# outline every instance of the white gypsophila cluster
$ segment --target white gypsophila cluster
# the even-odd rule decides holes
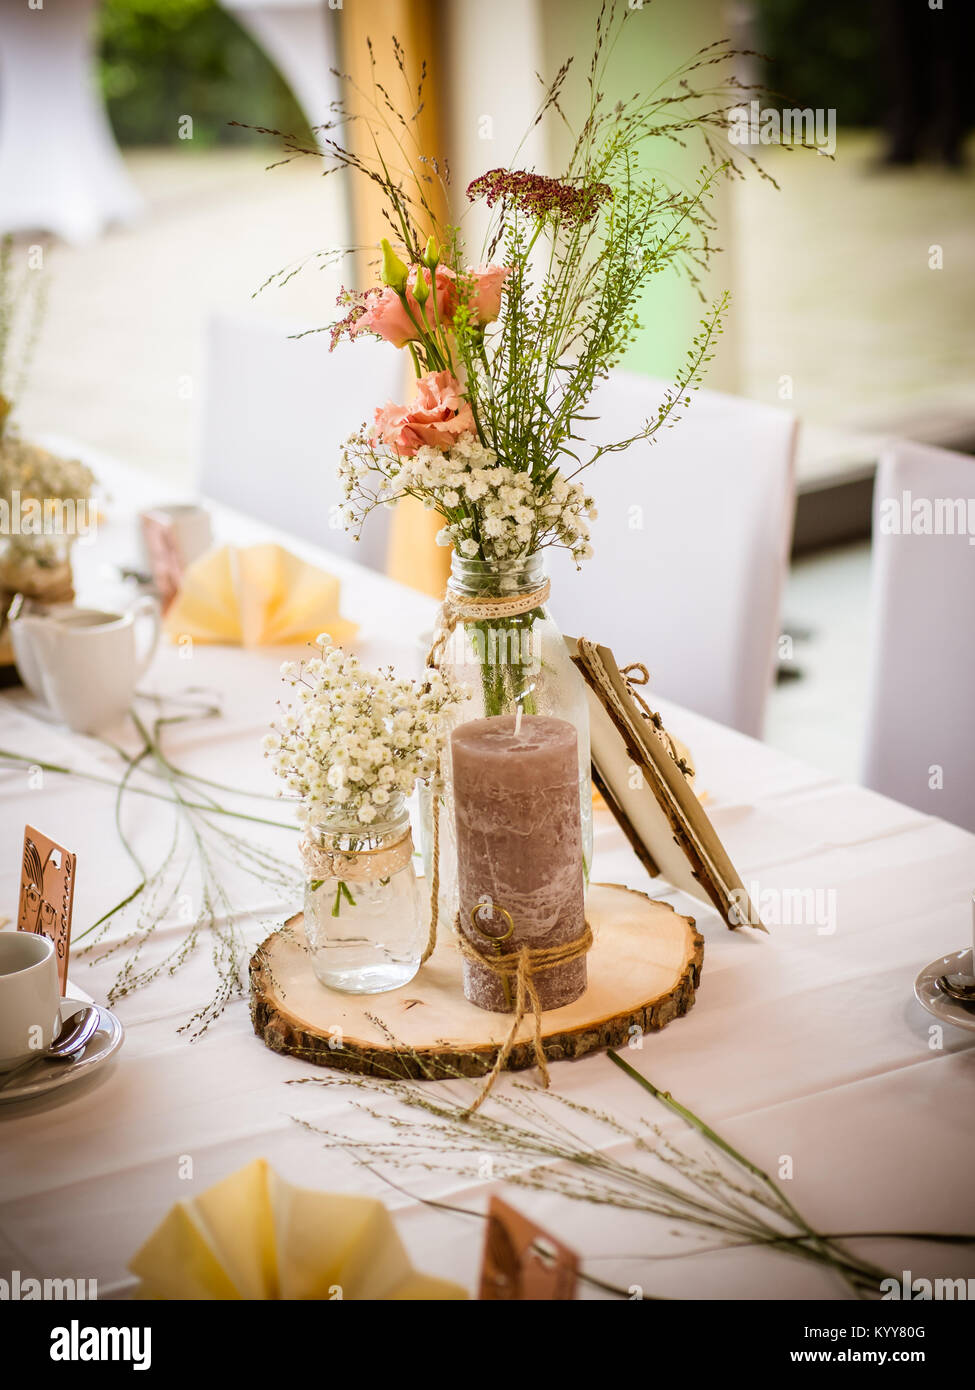
[[[8,554],[17,560],[33,556],[43,562],[48,555],[59,553],[61,542],[75,539],[79,520],[91,518],[95,506],[89,502],[95,481],[93,472],[80,461],[61,457],[39,446],[25,442],[8,430],[0,440],[0,508],[10,515],[19,507],[22,519],[18,530],[8,526],[6,537]],[[69,504],[66,509],[56,505],[63,502]]]
[[[438,545],[453,545],[464,559],[515,560],[550,544],[568,548],[578,564],[592,555],[588,522],[596,517],[595,503],[578,484],[557,474],[543,486],[527,471],[506,466],[472,434],[463,435],[448,450],[422,445],[414,455],[405,458],[379,453],[361,433],[346,441],[338,474],[344,486],[346,523],[357,532],[369,510],[406,493],[420,497],[426,506],[439,512],[447,523],[437,536]]]
[[[341,816],[365,826],[388,819],[395,798],[410,795],[417,780],[429,778],[435,771],[439,746],[444,734],[444,711],[458,700],[438,670],[429,670],[421,686],[388,670],[365,671],[355,656],[331,645],[327,633],[315,639],[320,654],[308,660],[283,663],[280,673],[293,689],[296,699],[285,709],[262,744],[284,786],[279,794],[297,797],[301,822]]]

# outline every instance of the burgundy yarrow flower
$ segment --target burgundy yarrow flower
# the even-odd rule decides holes
[[[613,196],[611,187],[605,183],[579,184],[562,182],[556,179],[524,171],[511,171],[500,168],[481,174],[468,185],[467,197],[472,201],[483,197],[491,207],[499,200],[534,217],[541,218],[555,214],[563,221],[580,223],[591,220],[597,213],[601,204]]]

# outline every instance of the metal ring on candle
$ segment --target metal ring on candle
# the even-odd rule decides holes
[[[502,906],[491,903],[478,902],[472,909],[470,915],[472,927],[488,940],[495,943],[499,943],[508,939],[514,933],[514,923],[511,914]],[[500,913],[507,919],[508,927],[506,931],[499,935],[493,935],[485,930],[478,920],[478,915],[485,907],[490,907],[492,915],[496,912]]]

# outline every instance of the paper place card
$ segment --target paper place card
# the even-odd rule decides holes
[[[67,981],[74,888],[76,872],[76,856],[29,825],[25,826],[18,919],[18,929],[45,935],[55,943],[61,995],[65,995]]]
[[[571,1300],[575,1297],[579,1260],[575,1253],[499,1198],[492,1196],[489,1204],[487,1233],[482,1265],[479,1299],[489,1301],[554,1301]]]

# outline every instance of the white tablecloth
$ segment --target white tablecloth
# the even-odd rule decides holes
[[[691,746],[712,818],[747,886],[774,903],[769,890],[816,890],[836,930],[772,923],[769,937],[728,930],[715,912],[654,884],[654,893],[695,916],[707,942],[702,982],[693,1011],[625,1055],[640,1070],[703,1117],[771,1174],[790,1156],[793,1176],[782,1182],[796,1206],[822,1231],[975,1230],[974,1036],[946,1026],[941,1039],[911,995],[914,975],[930,959],[970,941],[969,901],[975,881],[975,837],[826,775],[683,710],[663,707],[668,726]],[[45,1101],[0,1108],[0,1275],[95,1277],[102,1297],[131,1289],[126,1261],[173,1202],[199,1191],[256,1156],[264,1156],[290,1180],[325,1189],[368,1191],[386,1199],[419,1268],[475,1286],[483,1232],[475,1219],[435,1210],[391,1189],[295,1123],[294,1115],[356,1135],[365,1123],[340,1090],[284,1084],[315,1069],[267,1050],[251,1031],[246,1000],[238,1000],[193,1044],[176,1029],[212,992],[206,942],[186,968],[121,1001],[117,1009],[128,1035],[116,1062],[89,1081]],[[692,1254],[655,1263],[653,1252],[693,1249],[656,1220],[510,1187],[505,1195],[582,1253],[588,1271],[612,1283],[672,1296],[838,1297],[844,1286],[815,1268],[781,1255],[742,1251]],[[161,647],[144,688],[177,694],[191,686],[219,691],[225,713],[219,723],[176,727],[167,745],[176,764],[200,774],[254,789],[270,783],[258,747],[279,691],[280,648],[255,652],[197,646],[190,662]],[[28,820],[78,853],[76,933],[135,885],[114,831],[112,789],[50,775],[29,790],[26,771],[0,771],[1,883],[8,914],[14,911],[23,825]],[[433,604],[379,576],[319,554],[318,559],[343,577],[343,610],[362,624],[363,657],[414,663],[416,635],[430,623]],[[49,722],[20,691],[0,697],[0,747],[41,759],[115,772],[116,755]],[[686,1141],[688,1134],[602,1055],[553,1066],[553,1086],[569,1097],[632,1119],[644,1115]],[[137,554],[130,511],[160,497],[144,479],[117,473],[111,515],[95,547],[78,549],[83,599],[111,596],[106,560]],[[974,1251],[895,1242],[856,1245],[889,1269],[936,1277],[975,1276]],[[597,817],[595,878],[645,888],[649,882],[606,813]],[[421,1173],[392,1173],[408,1192],[481,1207],[492,1184]],[[150,853],[171,824],[168,808],[132,797],[126,820],[136,844]],[[252,886],[246,927],[254,944],[295,904],[264,901]],[[100,960],[74,964],[73,982],[103,1000],[118,965]],[[218,512],[218,530],[243,542],[267,536],[261,525]],[[268,831],[283,854],[293,853],[293,837]],[[161,927],[171,942],[185,927]]]

